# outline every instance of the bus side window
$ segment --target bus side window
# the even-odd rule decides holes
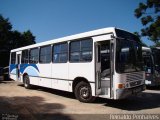
[[[53,48],[53,62],[56,63],[66,63],[68,60],[68,43],[66,42],[67,43],[62,43],[54,45]]]
[[[24,63],[28,63],[29,59],[27,58],[29,57],[28,54],[28,50],[23,50],[22,53],[21,63],[23,64]]]
[[[92,59],[92,51],[93,43],[92,39],[88,38],[88,39],[79,40],[71,42],[70,45],[70,62],[90,62]]]
[[[45,46],[40,48],[40,60],[39,58],[40,61],[38,62],[43,63],[50,63],[51,61],[51,45],[47,46]]]
[[[93,44],[91,39],[85,39],[87,40],[82,40],[81,43],[81,61],[88,62],[92,60],[92,44]]]
[[[70,61],[73,62],[79,62],[80,60],[80,41],[74,41],[70,43]]]
[[[10,60],[11,64],[15,64],[16,62],[16,52],[12,52],[11,55],[11,62]]]
[[[38,58],[39,54],[39,49],[37,48],[32,48],[34,49],[30,49],[29,56],[29,63],[38,63],[39,59],[38,61],[39,57]]]

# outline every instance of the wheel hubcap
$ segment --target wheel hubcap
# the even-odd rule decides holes
[[[89,88],[85,86],[81,88],[80,91],[80,95],[84,98],[88,98],[89,96]]]

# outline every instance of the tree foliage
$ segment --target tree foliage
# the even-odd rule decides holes
[[[148,39],[154,42],[158,45],[159,45],[160,39],[160,0],[146,0],[146,3],[139,3],[138,9],[137,7],[134,12],[136,17],[140,19],[142,24],[145,27],[141,29],[141,33],[138,34],[143,37],[143,36],[148,37]]]
[[[1,55],[0,63],[0,67],[3,66],[7,66],[9,62],[9,60],[10,50],[13,49],[24,46],[33,44],[37,43],[35,41],[35,35],[34,37],[30,30],[28,30],[22,33],[16,30],[12,30],[12,26],[11,23],[10,23],[8,18],[4,18],[1,14],[0,16],[0,57]]]
[[[146,45],[141,39],[141,37],[138,32],[134,32],[135,35],[140,39],[142,46],[143,46],[147,47],[147,43]]]

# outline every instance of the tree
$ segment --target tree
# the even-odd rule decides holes
[[[0,52],[5,51],[6,51],[7,45],[6,47],[7,44],[7,40],[8,42],[10,34],[11,32],[12,26],[9,22],[8,19],[3,18],[2,14],[1,16],[0,14]]]
[[[36,43],[35,40],[35,35],[34,37],[30,30],[27,31],[22,33],[16,30],[12,30],[12,27],[11,22],[10,24],[8,17],[6,20],[1,14],[0,16],[0,56],[2,56],[4,57],[1,57],[0,62],[0,67],[2,67],[7,66],[9,62],[10,50],[13,49],[20,47],[22,47],[28,45],[34,44]]]
[[[22,37],[24,41],[23,41],[22,45],[26,46],[27,45],[35,44],[36,43],[35,40],[35,35],[34,37],[29,29],[28,31],[24,32],[23,31]]]
[[[145,28],[142,28],[140,33],[138,34],[142,37],[148,37],[149,40],[153,41],[156,45],[160,45],[159,43],[160,41],[160,0],[147,0],[146,3],[139,3],[138,9],[137,7],[134,12],[135,13],[135,17],[141,19],[141,22],[144,27]]]
[[[30,30],[29,30],[25,32],[21,33],[16,30],[15,30],[11,32],[10,35],[10,40],[7,42],[9,42],[8,45],[10,48],[9,47],[10,50],[13,49],[29,45],[37,43],[35,41],[35,36],[33,36]]]
[[[135,35],[140,39],[142,46],[143,46],[147,47],[147,43],[146,45],[141,39],[141,37],[138,32],[134,32]]]

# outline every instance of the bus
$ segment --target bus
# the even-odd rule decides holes
[[[145,84],[148,86],[159,86],[160,84],[160,60],[159,62],[160,56],[160,49],[158,47],[152,48],[146,47],[142,47],[142,49],[143,53],[142,53],[144,61],[144,68],[146,76]]]
[[[119,29],[114,27],[108,27],[110,28],[105,28],[82,33],[65,37],[31,45],[11,50],[10,57],[10,78],[18,81],[24,83],[25,88],[29,88],[33,85],[56,89],[64,91],[73,92],[76,98],[81,102],[91,102],[97,97],[112,99],[123,99],[133,94],[136,94],[144,90],[145,90],[145,73],[143,69],[142,46],[140,40],[133,34],[124,30]]]
[[[156,48],[152,48],[152,50],[154,61],[155,68],[155,72],[157,79],[158,83],[157,81],[157,84],[160,85],[160,60],[159,62],[160,58],[160,47],[154,47]]]
[[[155,79],[154,69],[155,69],[154,65],[154,61],[152,52],[151,48],[147,47],[142,47],[142,54],[144,62],[144,68],[146,76],[145,84],[148,86],[151,85],[153,85],[154,77]]]

